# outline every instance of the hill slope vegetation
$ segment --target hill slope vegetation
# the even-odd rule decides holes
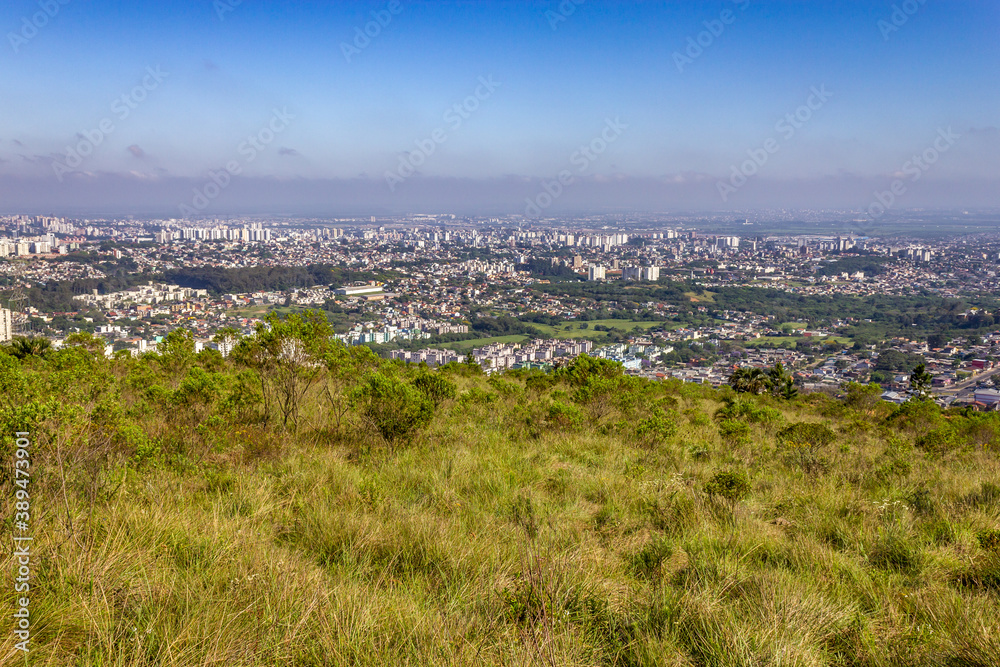
[[[866,387],[849,386],[842,401],[815,394],[784,399],[625,376],[618,365],[584,357],[554,371],[485,376],[477,367],[459,363],[435,370],[380,360],[365,349],[331,343],[324,319],[308,314],[271,322],[224,359],[213,351],[195,353],[191,337],[175,331],[154,356],[104,359],[85,335],[60,351],[22,344],[0,354],[0,414],[3,461],[14,461],[15,432],[31,432],[32,642],[27,664],[66,665],[808,665],[995,665],[1000,651],[1000,420],[997,415],[943,413],[928,402],[888,406]],[[4,527],[14,530],[13,465],[3,464]],[[13,634],[0,636],[0,661],[22,665]],[[7,610],[21,597],[10,585],[1,594]],[[13,573],[16,559],[4,550],[3,570]]]

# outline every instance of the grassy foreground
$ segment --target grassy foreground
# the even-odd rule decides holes
[[[13,432],[31,430],[32,644],[25,657],[9,631],[0,636],[0,664],[107,666],[303,665],[997,665],[1000,645],[1000,418],[941,414],[932,404],[914,403],[894,410],[855,386],[845,402],[814,395],[786,401],[670,382],[655,384],[624,376],[613,364],[584,360],[554,372],[487,377],[463,364],[435,371],[378,361],[361,350],[335,347],[299,321],[247,342],[227,361],[210,352],[195,355],[182,335],[169,340],[160,357],[105,360],[85,348],[0,357],[4,530],[13,531]],[[8,620],[18,597],[8,576],[0,594]],[[4,539],[3,572],[17,570],[8,539]]]

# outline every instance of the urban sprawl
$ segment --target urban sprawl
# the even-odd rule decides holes
[[[241,337],[268,323],[266,319],[310,309],[324,311],[344,345],[367,345],[386,358],[431,365],[474,363],[488,373],[517,368],[550,368],[583,353],[617,361],[630,373],[652,378],[721,385],[739,368],[769,369],[780,362],[801,390],[837,392],[846,382],[879,383],[885,400],[904,402],[911,393],[910,372],[923,365],[937,401],[997,410],[1000,403],[1000,234],[988,230],[935,234],[867,231],[858,219],[792,234],[779,223],[799,218],[787,213],[756,219],[600,216],[542,220],[425,215],[379,218],[299,219],[89,219],[19,215],[0,217],[0,343],[20,337],[45,337],[56,348],[81,340],[98,341],[107,355],[153,353],[171,330],[189,330],[197,348],[228,355]]]

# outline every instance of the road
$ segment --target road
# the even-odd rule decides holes
[[[1000,367],[998,367],[966,379],[952,386],[942,390],[938,390],[934,393],[941,396],[958,395],[967,390],[973,388],[981,382],[1000,372]]]

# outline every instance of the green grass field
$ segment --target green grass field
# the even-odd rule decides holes
[[[850,338],[839,336],[814,336],[807,338],[800,336],[763,336],[744,343],[744,346],[753,347],[764,345],[778,345],[790,343],[794,346],[796,342],[805,340],[819,343],[836,342],[846,344],[851,342]]]
[[[707,290],[703,290],[699,293],[693,292],[685,292],[684,295],[689,298],[690,301],[700,303],[715,303],[714,299],[715,293]]]
[[[475,348],[496,342],[509,343],[515,343],[522,342],[530,338],[525,335],[516,334],[512,335],[471,339],[444,344],[440,345],[441,348],[464,352],[468,352]]]
[[[162,356],[109,360],[80,346],[46,351],[25,345],[0,354],[1,513],[10,532],[18,511],[14,470],[30,470],[31,592],[14,592],[18,558],[9,546],[0,556],[9,583],[0,592],[8,616],[30,597],[31,652],[24,656],[10,630],[0,637],[3,665],[69,665],[83,667],[494,665],[646,667],[995,666],[1000,655],[1000,414],[943,413],[930,401],[894,406],[878,401],[879,390],[852,389],[843,402],[818,393],[785,400],[678,382],[652,382],[623,375],[614,364],[585,357],[556,373],[486,376],[462,363],[438,372],[379,360],[365,348],[330,345],[312,329],[293,324],[259,334],[225,360],[172,336]],[[28,457],[16,455],[15,433],[29,433]],[[282,353],[295,340],[302,356]]]
[[[599,325],[611,328],[617,328],[629,332],[640,333],[647,330],[661,327],[673,328],[677,325],[672,323],[668,324],[661,321],[643,321],[607,319],[603,320],[593,320],[586,322],[571,321],[556,326],[533,323],[530,325],[556,338],[593,339],[602,339],[606,337],[606,332],[594,330],[594,327]],[[586,329],[579,329],[581,324],[588,324]]]
[[[226,313],[229,315],[238,317],[257,318],[263,318],[268,313],[271,308],[269,305],[257,305],[243,308],[237,308],[231,309]]]

